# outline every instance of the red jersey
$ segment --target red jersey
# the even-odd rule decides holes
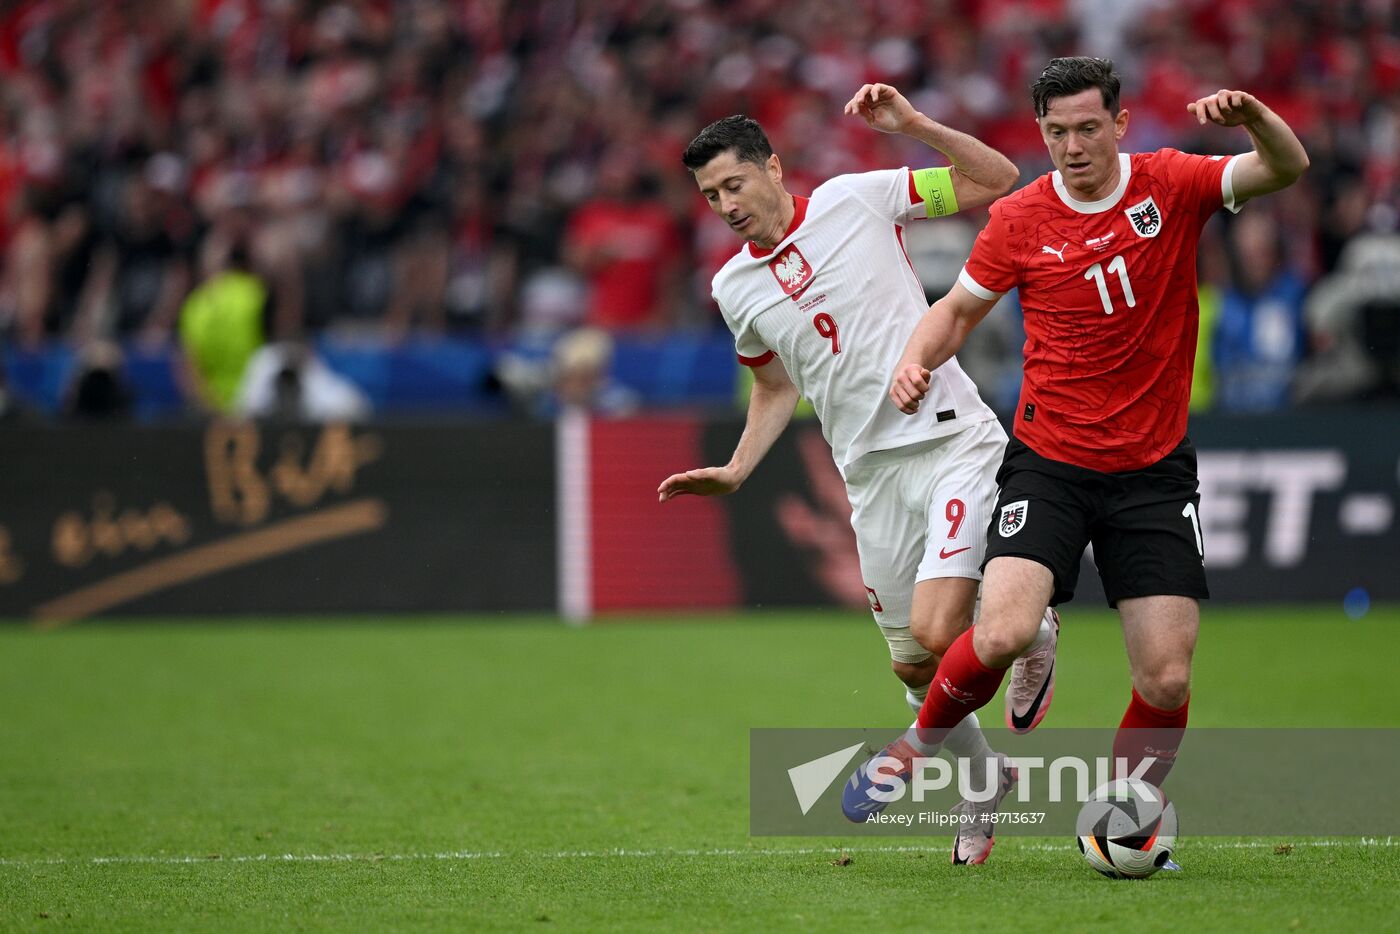
[[[1168,453],[1184,438],[1197,337],[1198,315],[1196,254],[1200,231],[1211,214],[1222,206],[1238,212],[1231,181],[1236,157],[1200,156],[1164,149],[1155,153],[1121,154],[1120,183],[1110,195],[1094,203],[1074,200],[1057,171],[992,204],[988,226],[979,235],[959,281],[973,294],[989,300],[1017,286],[1025,318],[1024,377],[1014,430],[1017,437],[1042,456],[1104,472],[1120,472],[1148,467]]]

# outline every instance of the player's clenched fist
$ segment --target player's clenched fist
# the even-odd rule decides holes
[[[907,414],[914,414],[918,410],[920,402],[929,390],[930,370],[918,364],[909,363],[897,372],[889,397],[899,410]]]

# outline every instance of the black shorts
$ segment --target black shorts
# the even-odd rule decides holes
[[[1110,607],[1127,598],[1176,594],[1201,599],[1208,597],[1200,535],[1197,457],[1189,439],[1185,439],[1170,453],[1148,468],[1120,473],[1104,473],[1044,458],[1013,436],[1008,443],[997,481],[1000,488],[988,531],[983,568],[996,556],[1015,556],[1037,561],[1053,571],[1055,588],[1052,605],[1068,602],[1073,596],[1085,547],[1090,543]]]

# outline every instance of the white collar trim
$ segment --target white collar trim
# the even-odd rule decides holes
[[[1079,213],[1094,214],[1105,212],[1116,206],[1123,196],[1129,183],[1131,168],[1131,159],[1129,154],[1120,152],[1120,179],[1115,189],[1103,199],[1092,202],[1079,201],[1071,196],[1066,187],[1061,172],[1055,171],[1052,175],[1053,186],[1058,196],[1065,205]]]

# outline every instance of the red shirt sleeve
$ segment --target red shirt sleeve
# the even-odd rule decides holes
[[[989,221],[977,237],[968,260],[959,278],[963,285],[975,294],[984,299],[1005,293],[1017,285],[1020,272],[1007,237],[1004,214],[1004,201],[997,201],[991,206]]]
[[[1162,149],[1155,154],[1167,165],[1167,175],[1173,188],[1185,193],[1180,204],[1194,207],[1200,217],[1206,217],[1223,207],[1238,211],[1229,180],[1235,157],[1188,154],[1172,149]]]

